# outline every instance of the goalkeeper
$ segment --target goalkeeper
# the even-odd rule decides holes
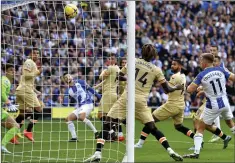
[[[8,129],[9,129],[4,136],[2,140],[1,149],[3,153],[12,153],[7,150],[6,146],[11,139],[17,134],[21,131],[19,131],[19,126],[14,119],[14,118],[9,115],[8,112],[13,112],[17,112],[18,110],[15,105],[12,105],[10,100],[8,98],[9,92],[10,94],[11,83],[13,82],[14,72],[14,66],[9,64],[7,64],[5,69],[6,75],[1,77],[1,90],[2,88],[1,97],[1,108],[2,106],[1,112],[2,112],[1,116],[2,126]],[[3,109],[3,105],[5,105],[7,109],[8,113]]]

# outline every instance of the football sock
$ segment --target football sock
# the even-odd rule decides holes
[[[112,130],[115,131],[117,130],[116,125],[115,123],[113,126],[112,124]]]
[[[31,132],[34,125],[34,123],[33,122],[29,122],[28,126],[26,131],[29,132]]]
[[[28,123],[27,132],[32,132],[32,129],[33,127],[36,123],[39,118],[39,116],[41,113],[36,110],[34,110],[33,118],[31,119],[29,125]]]
[[[194,152],[195,154],[199,154],[200,152],[201,146],[203,139],[203,135],[200,133],[196,133],[194,137],[194,142],[195,148]]]
[[[77,138],[77,136],[75,130],[75,126],[73,122],[72,121],[68,121],[67,123],[68,125],[68,129],[70,132],[72,136],[72,138]]]
[[[24,117],[21,115],[20,115],[16,118],[16,122],[20,125],[20,129],[23,125]]]
[[[145,125],[143,129],[142,129],[140,138],[141,140],[145,140],[148,136],[150,133],[150,129],[146,126]]]
[[[152,130],[151,129],[151,134],[155,136],[156,138],[162,145],[166,150],[170,147],[168,142],[166,138],[161,131],[160,131],[156,128]]]
[[[82,121],[88,126],[89,126],[90,129],[95,133],[98,131],[96,129],[89,119],[86,118]]]
[[[228,136],[225,134],[217,127],[215,131],[213,133],[218,136],[222,139],[225,140],[225,138]]]
[[[111,122],[103,122],[103,128],[101,132],[100,132],[97,140],[96,151],[102,152],[101,151],[105,143],[105,140],[109,139],[108,138],[109,133],[111,130]]]
[[[123,136],[122,127],[120,124],[118,127],[118,136]]]
[[[11,129],[7,131],[2,140],[2,146],[5,146],[6,148],[6,146],[11,139],[18,133],[19,133],[19,129],[15,127],[12,127]]]
[[[235,134],[235,126],[231,128],[230,127],[230,131],[234,134]]]
[[[220,122],[220,117],[218,116],[215,120],[214,122],[215,126],[219,128],[220,129],[221,129]]]
[[[195,134],[189,129],[185,127],[182,125],[178,126],[180,127],[175,127],[176,130],[186,135],[187,136],[192,138],[193,139]]]

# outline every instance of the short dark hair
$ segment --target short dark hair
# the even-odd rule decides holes
[[[202,56],[202,58],[206,60],[210,63],[213,63],[214,59],[214,55],[213,55],[210,53],[203,53]]]
[[[142,56],[142,57],[144,60],[149,62],[150,61],[155,57],[156,57],[157,53],[156,48],[151,44],[146,44],[142,46],[142,52],[141,50]]]
[[[211,47],[219,49],[218,48],[218,46],[216,45],[211,45]]]
[[[39,48],[33,47],[30,49],[30,53],[33,53],[33,51],[38,51],[39,53]]]
[[[173,61],[174,61],[181,65],[183,65],[182,60],[181,62],[180,58],[173,58],[172,62]]]
[[[14,68],[15,67],[13,63],[5,63],[7,64],[2,64],[2,70],[6,72],[9,68]]]
[[[221,58],[221,57],[217,55],[213,57],[215,58],[213,59],[217,58],[220,62]]]

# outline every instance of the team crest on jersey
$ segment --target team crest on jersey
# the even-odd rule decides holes
[[[4,82],[5,86],[8,86],[10,84],[8,80],[5,80]]]

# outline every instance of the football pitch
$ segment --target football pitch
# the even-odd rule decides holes
[[[70,134],[67,129],[67,126],[63,120],[46,120],[39,122],[35,127],[35,141],[33,144],[25,138],[19,141],[23,142],[19,145],[8,144],[8,151],[14,151],[14,153],[9,155],[2,155],[2,162],[31,162],[36,163],[49,162],[83,162],[83,159],[89,157],[94,153],[96,145],[96,141],[93,134],[82,122],[78,122],[76,125],[79,142],[67,142],[70,138]],[[208,141],[212,135],[206,131],[204,135],[204,139],[205,143],[199,159],[198,160],[188,159],[184,159],[184,162],[234,162],[234,136],[227,149],[223,149],[223,144],[222,140],[217,143],[208,143]],[[135,162],[175,162],[168,155],[164,148],[159,144],[151,134],[147,140],[143,148],[135,150]],[[193,140],[185,136],[174,129],[172,120],[169,120],[157,123],[157,127],[164,133],[173,149],[181,155],[191,153],[193,152],[188,150],[193,144]],[[125,142],[116,142],[112,143],[106,142],[103,152],[102,162],[121,162],[125,151]],[[143,125],[138,122],[136,122],[135,138],[137,143],[139,135]],[[221,121],[222,128],[225,133],[231,135],[231,133],[223,121]],[[192,129],[193,127],[191,119],[186,119],[183,124]],[[95,124],[96,128],[100,131],[100,122],[96,120]],[[125,128],[123,128],[124,132]]]

